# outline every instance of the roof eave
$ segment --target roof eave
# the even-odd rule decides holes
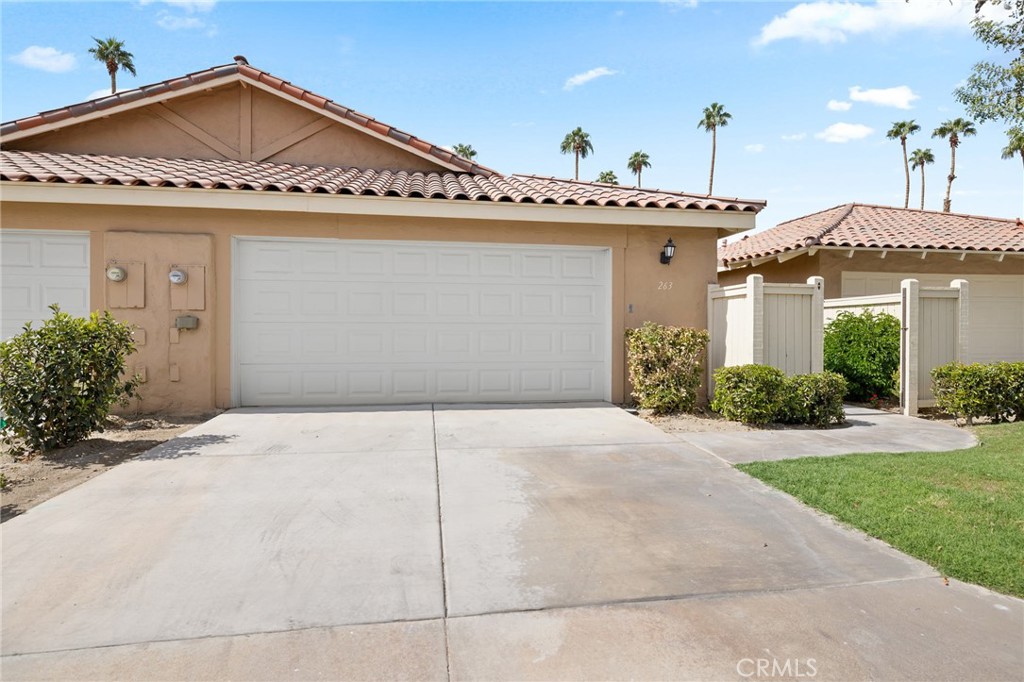
[[[635,208],[419,198],[241,190],[24,182],[20,181],[2,181],[3,202],[102,205],[321,213],[362,215],[568,223],[599,225],[693,228],[739,231],[753,228],[756,216],[754,211],[729,211],[702,209]]]
[[[863,246],[814,245],[809,247],[780,251],[754,257],[729,260],[720,259],[719,272],[757,266],[773,261],[784,262],[804,254],[813,255],[819,251],[858,252],[875,253],[879,255],[892,253],[915,254],[941,254],[961,256],[976,255],[999,257],[1024,257],[1024,250],[944,248],[924,247],[885,247]]]

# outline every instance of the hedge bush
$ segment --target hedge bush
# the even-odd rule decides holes
[[[986,417],[994,421],[1019,420],[1024,419],[1024,362],[1003,362],[984,364],[979,363],[965,364],[955,362],[935,367],[932,371],[932,390],[938,408],[958,419],[963,418],[970,426],[975,418]]]
[[[800,375],[786,378],[785,390],[786,398],[780,421],[787,423],[808,424],[820,427],[824,427],[834,423],[838,424],[845,422],[845,414],[843,408],[843,399],[847,391],[847,383],[844,377],[834,372],[826,371],[820,373]]]
[[[847,389],[846,381],[842,376],[832,372],[825,372],[787,377],[782,371],[770,366],[750,364],[741,366],[723,367],[715,371],[715,393],[711,407],[728,419],[756,426],[762,426],[773,422],[797,424],[809,424],[821,427],[844,422],[843,399]]]
[[[52,305],[53,317],[35,329],[28,323],[22,333],[0,344],[0,408],[5,414],[6,426],[3,430],[3,440],[16,451],[27,448],[42,450],[69,446],[97,430],[101,431],[114,403],[125,403],[136,394],[137,378],[122,379],[126,358],[134,349],[131,327],[114,319],[109,312],[94,313],[88,318],[75,317]]]
[[[865,401],[870,399],[872,395],[883,396],[891,395],[894,389],[893,378],[894,372],[898,372],[900,360],[900,321],[888,313],[876,313],[866,310],[861,313],[842,312],[825,327],[823,348],[824,356],[824,369],[842,375],[848,383],[847,399]]]
[[[715,392],[711,407],[727,419],[757,426],[763,426],[776,420],[787,411],[785,388],[786,384],[786,375],[780,370],[771,366],[751,364],[739,366],[721,367],[714,372]]]
[[[660,325],[647,321],[639,328],[626,330],[627,359],[633,399],[640,408],[651,410],[658,414],[693,410],[696,405],[703,367],[703,356],[709,340],[709,333],[705,330]]]

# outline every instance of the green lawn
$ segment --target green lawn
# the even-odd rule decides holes
[[[1024,597],[1024,422],[975,427],[981,446],[971,449],[940,453],[870,454],[810,458],[743,464],[737,468],[780,489],[854,527],[934,566],[945,575],[1019,597]]]

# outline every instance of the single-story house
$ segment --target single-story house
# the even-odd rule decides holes
[[[1,124],[3,336],[14,334],[26,321],[46,318],[52,301],[77,314],[104,308],[138,328],[132,369],[144,377],[142,410],[184,411],[243,406],[489,401],[624,400],[628,394],[623,331],[647,321],[704,328],[706,324],[706,285],[715,282],[717,239],[753,227],[762,202],[500,173],[255,68],[240,56],[234,63]],[[661,256],[670,239],[675,248],[674,259]]]
[[[955,278],[969,281],[969,361],[1024,360],[1024,224],[1018,219],[1006,219],[850,203],[801,217],[724,245],[719,250],[719,282],[724,285],[740,283],[750,274],[761,274],[766,282],[803,282],[812,275],[824,277],[826,298],[862,296],[899,292],[901,279],[917,278],[923,286],[948,286]]]

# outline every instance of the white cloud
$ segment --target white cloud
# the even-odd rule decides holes
[[[833,99],[828,101],[826,106],[828,110],[835,111],[848,111],[852,106],[852,102],[841,101]]]
[[[76,68],[77,64],[76,56],[72,53],[61,52],[55,48],[32,45],[17,54],[10,57],[10,61],[29,68],[55,73],[61,73],[70,71]]]
[[[872,33],[896,33],[914,29],[968,27],[973,15],[974,0],[953,0],[949,1],[929,0],[906,2],[902,0],[877,0],[873,5],[844,1],[820,0],[794,6],[762,27],[759,36],[752,42],[757,46],[763,46],[775,41],[793,39],[824,44],[847,41],[850,36]]]
[[[567,91],[601,77],[616,75],[618,71],[612,70],[602,66],[587,71],[573,76],[567,79],[562,89]]]
[[[184,11],[189,14],[194,13],[207,13],[213,10],[217,4],[217,0],[159,0],[163,3]],[[138,0],[138,5],[145,6],[152,4],[156,0]]]
[[[868,136],[874,132],[872,128],[862,124],[853,124],[840,122],[832,125],[820,132],[815,134],[815,138],[820,139],[832,143],[844,143],[854,140],[862,139]]]
[[[802,140],[806,138],[806,132],[801,132],[799,133],[782,135],[781,139],[785,141],[798,141]]]
[[[667,7],[671,11],[677,11],[681,9],[689,9],[697,7],[699,3],[699,0],[660,0],[660,4]]]
[[[754,144],[749,144],[744,146],[744,150],[749,153],[762,153],[765,149],[765,145],[760,143],[756,143]]]
[[[206,23],[194,16],[185,16],[173,15],[166,12],[162,12],[157,22],[158,26],[166,30],[174,31],[177,30],[189,29],[193,30],[206,28]]]
[[[84,101],[87,101],[102,98],[111,95],[110,88],[108,87],[94,91],[87,96]],[[128,88],[118,88],[117,92],[124,92]]]
[[[921,99],[919,95],[915,94],[910,87],[904,85],[890,88],[862,90],[859,86],[854,86],[849,89],[849,96],[851,100],[870,103],[879,106],[887,106],[902,109],[911,109],[913,100]]]
[[[199,12],[203,13],[212,11],[217,4],[217,0],[163,0],[167,4],[182,9],[189,13]]]

